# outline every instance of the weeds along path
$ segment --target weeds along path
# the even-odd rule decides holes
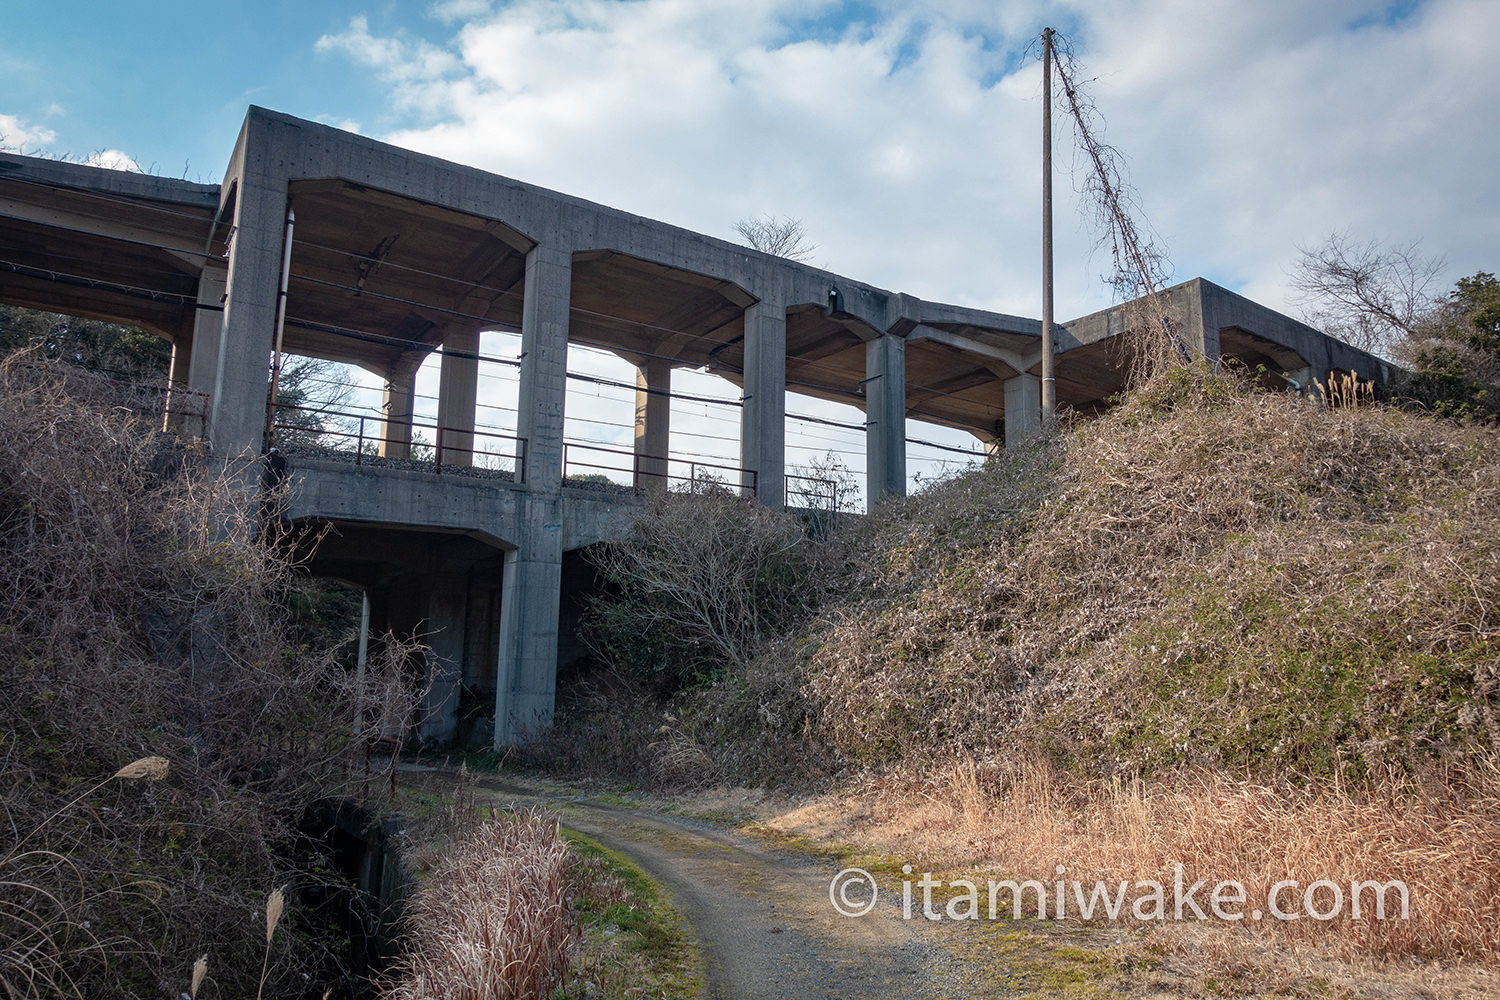
[[[664,889],[689,926],[705,967],[708,997],[712,1000],[778,1000],[782,998],[923,998],[972,997],[976,986],[954,938],[964,938],[961,927],[902,919],[898,894],[886,889],[873,913],[858,918],[840,916],[830,905],[829,884],[840,863],[767,847],[750,839],[702,824],[496,778],[479,778],[480,802],[542,804],[558,812],[563,823],[631,859]],[[441,772],[431,772],[418,780],[439,780]]]

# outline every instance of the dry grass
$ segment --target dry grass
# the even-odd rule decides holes
[[[924,870],[952,873],[977,869],[981,879],[1013,877],[1055,884],[1059,865],[1067,882],[1129,884],[1152,879],[1167,887],[1168,921],[1144,921],[1164,943],[1210,974],[1234,970],[1258,982],[1280,969],[1292,978],[1385,976],[1401,996],[1434,970],[1474,967],[1465,982],[1490,982],[1500,954],[1500,768],[1490,761],[1475,763],[1469,773],[1419,781],[1402,776],[1359,791],[1330,783],[1271,787],[1198,770],[1147,781],[1101,780],[1080,784],[1044,764],[986,769],[965,761],[924,782],[869,778],[855,791],[826,796],[764,822],[771,828],[794,836],[856,841],[865,848],[892,853]],[[1300,910],[1302,889],[1322,878],[1348,887],[1352,880],[1404,881],[1410,889],[1410,919],[1373,919],[1369,895],[1361,919],[1350,919],[1347,906],[1334,921],[1226,921],[1170,920],[1176,864],[1183,865],[1185,884],[1208,880],[1195,897],[1206,912],[1210,889],[1221,880],[1242,883],[1252,908],[1281,879],[1301,883],[1280,898],[1285,909]],[[1321,888],[1313,902],[1328,909],[1332,898]],[[1126,903],[1122,922],[1139,926]]]
[[[1500,438],[1489,430],[1451,426],[1379,406],[1325,411],[1291,397],[1249,393],[1228,376],[1182,367],[1147,384],[1112,413],[933,494],[892,506],[866,526],[867,577],[847,605],[827,616],[809,676],[826,738],[850,761],[872,765],[1043,754],[1067,767],[1094,774],[1201,765],[1268,774],[1378,774],[1391,767],[1415,770],[1426,757],[1496,744],[1494,697],[1500,680]]]
[[[494,817],[461,842],[435,866],[409,906],[413,946],[403,963],[400,980],[382,994],[392,1000],[528,1000],[546,997],[563,978],[577,923],[568,905],[568,849],[558,833],[556,818],[536,810]]]
[[[306,804],[336,790],[356,772],[358,692],[330,657],[298,648],[287,626],[286,599],[298,583],[280,551],[256,541],[241,470],[223,470],[139,416],[127,386],[6,362],[0,365],[0,602],[0,662],[6,694],[0,705],[0,987],[9,995],[137,996],[179,992],[191,978],[193,957],[207,953],[212,974],[197,983],[204,996],[253,996],[263,965],[254,915],[270,887],[289,883],[288,916],[295,917],[297,890],[319,877],[285,851]],[[279,935],[268,957],[267,991],[280,993],[291,977],[337,975],[337,957],[300,933]],[[79,794],[102,773],[153,780],[109,782]]]

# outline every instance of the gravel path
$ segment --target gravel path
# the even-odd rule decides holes
[[[829,884],[838,869],[837,863],[768,847],[740,835],[684,819],[573,797],[564,797],[499,779],[480,779],[479,786],[497,802],[540,803],[558,812],[564,824],[631,858],[663,888],[686,921],[706,965],[707,996],[715,1000],[860,1000],[871,997],[930,1000],[973,996],[951,974],[963,965],[944,944],[957,927],[901,918],[898,898],[888,888],[873,911],[862,917],[841,916],[830,903]]]

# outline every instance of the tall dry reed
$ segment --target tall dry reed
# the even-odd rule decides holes
[[[558,833],[556,818],[537,809],[494,817],[454,847],[434,868],[413,899],[409,911],[413,947],[403,962],[399,980],[384,992],[385,1000],[543,1000],[563,978],[577,923],[568,906],[568,850]]]

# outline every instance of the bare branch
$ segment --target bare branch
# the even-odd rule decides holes
[[[1403,339],[1422,336],[1422,328],[1431,319],[1440,299],[1431,291],[1446,262],[1440,258],[1430,258],[1421,253],[1419,242],[1389,247],[1375,240],[1364,243],[1353,242],[1346,233],[1334,232],[1318,247],[1298,246],[1299,258],[1289,276],[1299,310],[1307,322],[1358,348],[1389,357]]]
[[[733,229],[747,241],[750,246],[765,253],[796,261],[806,261],[818,249],[817,245],[806,242],[806,234],[802,221],[796,218],[766,215],[761,218],[746,218],[735,223]]]

